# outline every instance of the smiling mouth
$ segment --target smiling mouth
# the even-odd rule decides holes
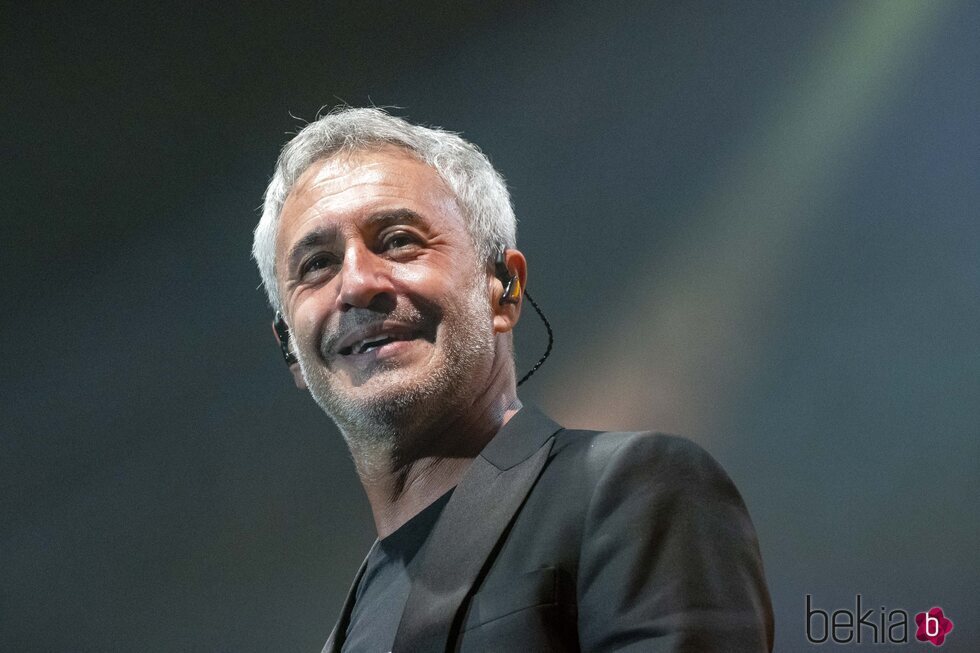
[[[365,353],[382,347],[392,342],[414,340],[419,336],[413,334],[381,334],[369,337],[356,342],[351,345],[338,350],[339,354],[345,356]]]

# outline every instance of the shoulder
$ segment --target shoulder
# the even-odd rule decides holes
[[[734,483],[726,472],[704,448],[687,438],[656,432],[620,432],[564,431],[557,435],[552,454],[553,478],[549,486],[563,488],[577,498],[584,511],[583,517],[586,530],[624,528],[633,532],[644,527],[674,530],[688,528],[701,532],[705,523],[713,523],[715,532],[732,535],[748,533],[754,541],[754,532],[746,506]]]
[[[636,453],[655,459],[696,459],[707,455],[703,448],[692,440],[682,436],[656,431],[639,431],[623,432],[570,429],[563,429],[557,433],[554,448],[556,453],[567,449],[572,455],[583,453],[583,448],[597,462],[606,461],[625,454]]]
[[[730,482],[728,476],[711,455],[695,442],[687,438],[655,431],[635,432],[607,432],[565,429],[557,433],[551,456],[557,467],[573,467],[597,483],[607,477],[632,477],[657,484],[670,482],[682,485],[696,485],[700,483]]]
[[[772,615],[755,531],[741,496],[724,470],[704,449],[689,439],[655,432],[621,433],[569,433],[563,448],[556,438],[556,460],[563,455],[589,462],[579,466],[590,477],[580,539],[576,583],[579,612],[579,632],[583,650],[609,650],[628,640],[644,651],[672,642],[680,650],[771,651]]]

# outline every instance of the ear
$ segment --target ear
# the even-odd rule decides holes
[[[298,389],[305,390],[307,386],[298,362],[289,363],[289,370],[293,377],[294,383]],[[273,334],[276,340],[277,347],[281,349],[284,345],[282,335],[276,327],[275,320],[272,325]],[[291,343],[287,337],[285,345],[291,349]]]
[[[527,278],[527,268],[525,256],[518,249],[505,249],[504,254],[504,263],[507,269],[506,278],[500,279],[494,273],[491,296],[493,300],[493,325],[495,333],[510,333],[519,320],[523,296],[523,290],[526,286]],[[500,303],[504,295],[508,279],[516,275],[515,285],[512,289],[519,283],[520,292],[513,300]]]

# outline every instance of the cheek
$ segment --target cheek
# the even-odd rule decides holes
[[[456,287],[451,290],[451,294],[446,297],[447,312],[453,316],[454,321],[465,327],[467,331],[487,329],[492,329],[493,312],[490,303],[489,289],[481,280],[461,279]]]
[[[311,293],[294,298],[292,310],[293,330],[297,335],[298,340],[303,343],[318,342],[323,329],[327,328],[333,303],[329,293],[325,292]]]
[[[431,307],[440,306],[440,312],[452,310],[450,307],[457,302],[461,293],[461,286],[468,285],[469,279],[463,274],[450,270],[436,269],[426,266],[405,266],[393,272],[392,277],[396,293],[408,298],[414,303],[421,303]]]
[[[392,265],[389,269],[390,276],[397,284],[403,284],[406,290],[413,289],[418,292],[441,284],[451,279],[451,272],[444,265],[435,265],[430,261],[420,260],[415,262],[399,265]]]

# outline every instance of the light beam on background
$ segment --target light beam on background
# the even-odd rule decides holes
[[[545,400],[567,424],[595,427],[656,428],[694,433],[718,431],[712,421],[738,384],[758,365],[767,327],[767,307],[781,300],[781,280],[792,276],[795,256],[806,246],[807,227],[820,217],[820,198],[832,195],[842,161],[857,154],[856,136],[873,128],[876,113],[905,81],[903,74],[916,52],[936,34],[936,27],[952,3],[914,2],[867,2],[850,4],[850,13],[828,35],[797,79],[760,119],[715,185],[717,189],[692,209],[684,222],[688,226],[665,259],[656,262],[653,269],[634,269],[608,314],[610,328],[576,361],[589,369],[560,369],[556,375],[582,380],[570,390],[563,387]]]

